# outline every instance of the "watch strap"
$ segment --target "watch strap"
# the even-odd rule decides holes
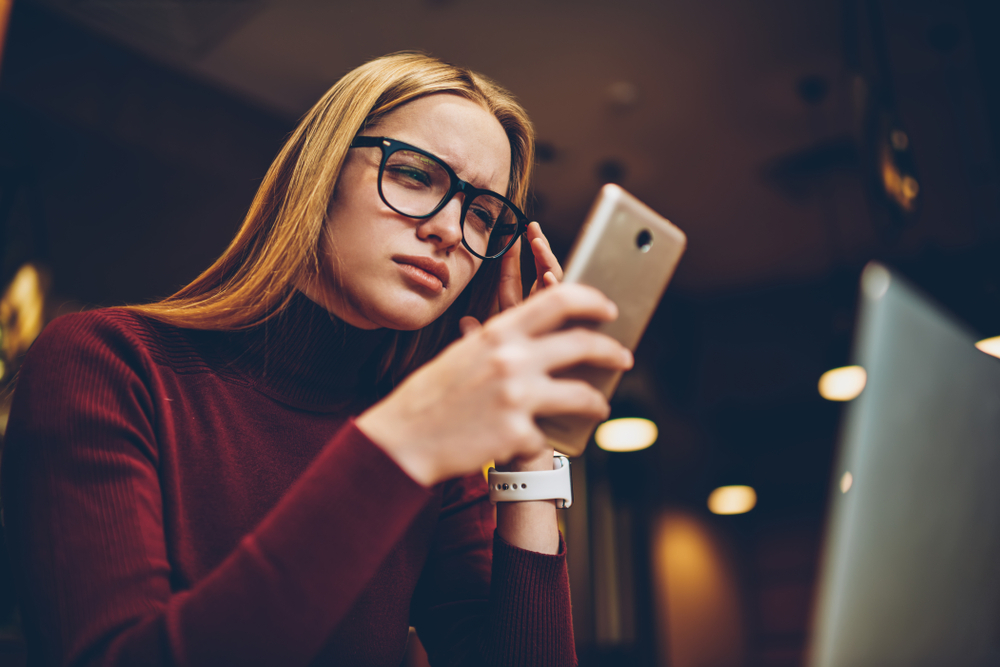
[[[554,470],[547,471],[500,472],[491,467],[488,472],[489,497],[492,502],[518,502],[540,500],[555,500],[557,508],[569,508],[573,500],[571,475],[569,458],[556,454],[553,458]]]

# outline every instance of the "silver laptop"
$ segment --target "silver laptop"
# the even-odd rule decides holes
[[[1000,361],[974,348],[975,336],[895,274],[876,263],[870,263],[862,275],[860,316],[855,343],[855,362],[867,370],[866,388],[847,408],[843,422],[809,653],[811,667],[1000,665]],[[843,475],[851,472],[849,490],[841,491]]]

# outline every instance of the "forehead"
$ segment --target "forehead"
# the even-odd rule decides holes
[[[453,94],[435,94],[409,102],[385,116],[379,124],[366,133],[381,135],[406,142],[434,154],[450,165],[461,178],[476,186],[503,193],[507,189],[511,160],[510,143],[503,128],[495,117],[478,103]]]

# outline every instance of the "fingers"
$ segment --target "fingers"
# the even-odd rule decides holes
[[[548,287],[561,281],[563,274],[562,268],[554,254],[548,241],[542,232],[539,223],[531,222],[527,230],[527,238],[531,249],[535,264],[537,279],[532,292]]]
[[[581,364],[622,371],[630,369],[634,363],[632,353],[611,337],[581,328],[576,328],[554,333],[537,340],[532,348],[532,353],[538,360],[539,365],[550,373]]]
[[[598,322],[613,321],[618,313],[616,305],[595,288],[577,284],[559,284],[532,296],[521,307],[506,313],[505,317],[494,320],[494,327],[514,328],[528,335],[535,336],[547,333],[557,329],[570,320],[582,320]]]
[[[605,420],[610,413],[610,408],[607,400],[602,393],[587,383],[580,380],[554,379],[547,383],[534,406],[534,415],[541,417],[549,417],[561,415],[573,415],[596,420]]]
[[[519,237],[513,245],[501,259],[501,268],[498,298],[500,312],[522,303],[523,299],[523,290],[520,267],[520,255],[521,241]]]
[[[533,221],[528,227],[526,233],[535,263],[537,279],[531,291],[532,293],[559,283],[563,275],[562,269],[538,223]],[[520,267],[520,253],[521,239],[519,238],[505,255],[502,260],[498,300],[499,310],[504,311],[523,302],[523,288]]]

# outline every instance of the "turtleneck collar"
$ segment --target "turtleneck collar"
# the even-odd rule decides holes
[[[246,331],[228,333],[230,351],[227,355],[233,368],[249,379],[264,393],[287,404],[317,411],[340,410],[355,402],[362,404],[374,400],[379,353],[391,332],[385,329],[365,330],[354,327],[340,320],[302,294],[297,292],[285,310],[262,325]]]

